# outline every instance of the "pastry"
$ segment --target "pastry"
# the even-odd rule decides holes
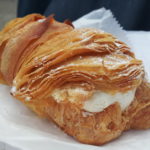
[[[52,121],[65,132],[79,141],[83,143],[98,145],[101,145],[110,141],[120,136],[123,131],[131,129],[143,129],[150,128],[150,85],[145,78],[145,73],[142,61],[135,58],[134,54],[126,44],[120,41],[115,37],[108,33],[95,29],[89,28],[75,29],[70,22],[67,21],[63,23],[58,22],[52,17],[54,16],[45,17],[38,14],[32,14],[21,18],[15,19],[8,23],[0,33],[0,74],[1,82],[11,87],[11,94],[17,99],[21,101],[41,117],[50,119]]]

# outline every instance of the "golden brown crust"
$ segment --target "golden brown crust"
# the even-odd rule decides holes
[[[130,50],[128,46],[114,37],[110,34],[94,29],[74,29],[72,25],[57,22],[51,17],[46,18],[37,14],[33,14],[21,19],[16,19],[8,24],[0,33],[0,66],[1,64],[0,70],[5,80],[8,84],[13,86],[12,91],[13,96],[20,100],[24,103],[40,116],[51,119],[61,128],[67,133],[83,143],[99,145],[103,144],[118,137],[123,131],[132,128],[150,128],[150,101],[149,96],[150,90],[149,85],[144,79],[144,69],[141,61],[135,58],[134,54]],[[84,111],[80,105],[85,100],[89,99],[95,90],[100,90],[113,94],[117,92],[124,92],[137,88],[135,99],[123,113],[118,102],[111,105],[101,112],[95,113],[91,113]],[[62,101],[58,102],[52,95],[57,91],[61,92],[66,95]],[[86,93],[82,94],[78,92],[71,91],[71,88],[85,88]]]
[[[150,104],[146,107],[145,107],[138,112],[133,118],[131,122],[131,128],[134,129],[146,129],[150,128]]]
[[[49,117],[64,130],[64,131],[78,140],[83,143],[99,145],[103,144],[119,136],[121,133],[125,125],[123,121],[122,122],[121,111],[120,107],[117,103],[109,107],[102,112],[91,115],[86,112],[85,112],[71,104],[62,104],[64,105],[59,104],[54,101],[50,101],[53,102],[45,109],[49,109],[49,111],[47,111]]]
[[[138,88],[136,92],[135,99],[133,102],[123,114],[128,121],[127,125],[126,126],[126,130],[131,128],[134,129],[143,129],[150,128],[150,83],[149,83],[144,79],[140,86]]]
[[[58,103],[51,98],[46,98],[48,99],[42,99],[30,101],[28,102],[22,99],[23,103],[24,103],[40,116],[51,120],[57,124],[64,132],[72,136],[80,142],[88,144],[101,145],[107,142],[116,138],[121,134],[125,127],[125,123],[126,123],[122,118],[122,114],[120,106],[118,103],[116,103],[110,106],[103,111],[98,113],[90,113],[83,110],[82,110],[75,105],[69,102],[65,103]]]
[[[20,56],[23,52],[26,47],[30,45],[28,44],[33,44],[30,42],[32,42],[40,36],[44,29],[43,30],[44,24],[42,28],[40,26],[42,25],[38,22],[36,22],[40,19],[43,19],[44,17],[40,15],[36,14],[31,14],[33,15],[29,15],[23,18],[17,18],[8,23],[0,33],[0,54],[1,60],[0,58],[1,71],[7,83],[10,84],[14,77],[14,73],[16,65]]]
[[[4,81],[1,71],[0,73],[0,84],[6,84],[5,79]]]
[[[124,130],[135,129],[143,129],[150,128],[150,115],[149,117],[150,109],[150,99],[145,99],[147,100],[143,102],[143,100],[139,97],[145,97],[149,98],[149,93],[144,93],[141,91],[148,91],[147,86],[146,88],[147,83],[143,82],[140,86],[136,92],[136,97],[132,104],[131,104],[125,112],[122,112],[119,104],[117,103],[111,105],[104,110],[104,111],[96,113],[90,113],[83,110],[78,107],[74,104],[70,102],[68,102],[58,103],[51,98],[34,100],[30,101],[26,101],[25,99],[20,100],[24,103],[40,116],[46,118],[48,118],[57,124],[63,131],[77,139],[79,141],[83,143],[97,145],[101,145],[120,136],[121,134]],[[142,89],[144,85],[145,89]],[[19,99],[18,96],[17,99]]]

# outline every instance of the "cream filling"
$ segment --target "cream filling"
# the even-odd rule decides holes
[[[40,19],[36,21],[41,23],[45,21],[47,19],[43,18],[45,19]]]
[[[102,111],[109,106],[114,103],[117,102],[120,104],[121,108],[122,111],[129,106],[134,99],[135,95],[136,88],[128,91],[124,93],[118,92],[114,94],[110,94],[106,92],[98,91],[94,92],[90,97],[89,92],[86,91],[82,88],[75,88],[71,89],[71,88],[69,89],[58,89],[54,91],[53,92],[51,96],[54,97],[54,101],[55,99],[58,103],[62,101],[68,100],[72,103],[84,102],[82,104],[82,108],[88,112],[100,112]]]
[[[83,107],[86,111],[91,112],[100,112],[102,111],[107,107],[116,102],[118,102],[120,105],[122,110],[123,110],[129,106],[134,99],[135,95],[135,91],[137,90],[133,89],[135,90],[130,90],[124,93],[119,92],[113,95],[111,94],[107,94],[109,93],[99,91],[95,92],[91,98],[89,100],[85,101]]]

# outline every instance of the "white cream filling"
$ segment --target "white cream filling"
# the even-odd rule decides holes
[[[40,19],[36,21],[41,23],[45,21],[47,19],[43,18],[45,19]]]
[[[125,93],[123,93],[119,92],[113,95],[111,94],[107,94],[109,93],[99,91],[95,92],[91,98],[91,99],[88,100],[84,102],[83,108],[87,111],[90,112],[100,112],[102,111],[107,107],[116,102],[118,102],[120,105],[122,110],[123,110],[129,106],[134,99],[135,95],[135,91],[137,90],[133,89],[135,90],[130,90]]]
[[[133,89],[128,91],[124,93],[120,92],[114,93],[116,94],[111,94],[106,92],[98,91],[94,92],[92,96],[91,97],[87,94],[90,94],[82,88],[75,88],[73,89],[66,89],[60,90],[60,89],[53,91],[52,96],[58,103],[65,100],[69,100],[72,103],[78,103],[78,99],[82,102],[83,102],[82,108],[86,111],[89,112],[100,112],[102,111],[109,106],[114,103],[117,102],[120,104],[121,108],[122,111],[126,109],[131,103],[134,100],[135,94],[136,89]]]

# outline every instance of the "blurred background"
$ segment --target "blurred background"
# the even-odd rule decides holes
[[[60,21],[64,21],[65,19],[69,19],[73,21],[86,14],[92,11],[93,10],[98,9],[102,7],[104,7],[111,10],[118,21],[125,30],[140,30],[149,31],[150,29],[150,0],[98,0],[0,0],[0,28],[2,28],[5,23],[13,18],[18,17],[22,17],[28,14],[33,13],[40,13],[46,16],[50,15],[51,14],[55,14],[55,16],[56,20]]]
[[[16,16],[17,10],[17,0],[0,0],[0,29],[2,29],[2,28],[6,22],[7,22],[13,18],[17,17]]]

